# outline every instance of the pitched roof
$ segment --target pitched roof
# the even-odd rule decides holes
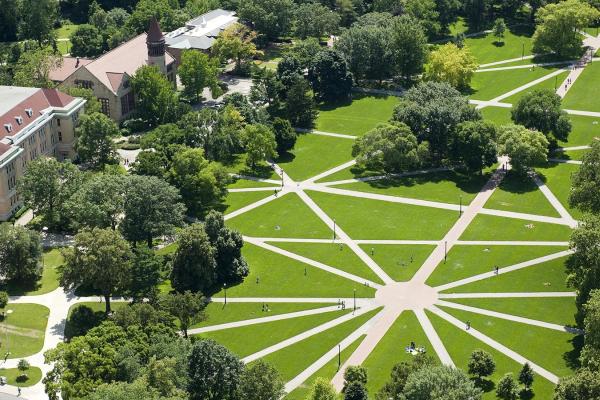
[[[164,41],[164,37],[157,20],[156,17],[152,17],[148,31],[147,42],[152,43],[157,42]]]
[[[80,68],[92,62],[94,60],[84,58],[68,57],[63,57],[63,61],[62,66],[58,68],[53,70],[49,72],[49,77],[52,81],[61,82],[68,78],[71,74]]]
[[[148,54],[146,42],[147,36],[146,32],[119,46],[90,63],[84,67],[110,90],[116,94],[125,74],[133,76],[138,69],[143,66],[148,64]],[[168,53],[165,54],[165,62],[168,65],[174,62],[174,58]]]
[[[225,29],[239,20],[235,12],[221,9],[216,9],[195,18],[187,22],[185,26],[166,34],[165,37],[167,45],[171,48],[184,49],[198,49],[205,50],[210,48],[213,44],[217,36]]]
[[[73,102],[74,98],[55,89],[45,89],[29,88],[6,86],[0,86],[0,122],[0,139],[9,136],[13,136],[17,134],[40,116],[48,107],[64,107]],[[10,125],[10,132],[6,127]]]

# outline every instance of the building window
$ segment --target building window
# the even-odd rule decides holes
[[[58,141],[61,142],[62,142],[62,132],[58,132]]]
[[[121,115],[125,115],[134,110],[135,106],[134,96],[132,92],[130,92],[125,95],[121,97]]]
[[[106,98],[99,98],[99,100],[101,104],[101,112],[108,116],[110,116],[110,111],[109,100]]]
[[[59,119],[55,120],[57,121],[57,126],[59,126],[60,128],[61,124],[61,120]]]
[[[92,89],[93,87],[93,82],[86,80],[75,80],[75,84],[80,87],[83,88],[88,89]]]

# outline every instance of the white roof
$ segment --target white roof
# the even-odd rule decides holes
[[[20,103],[34,95],[37,91],[41,90],[38,88],[20,87],[12,86],[0,86],[0,116],[5,114],[14,108]]]
[[[166,45],[172,48],[187,49],[191,48],[204,50],[210,48],[220,32],[238,21],[238,17],[235,16],[235,12],[217,9],[197,17],[187,22],[186,26],[165,34]]]

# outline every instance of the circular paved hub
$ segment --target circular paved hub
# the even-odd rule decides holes
[[[395,308],[403,310],[412,309],[422,309],[432,305],[438,300],[438,293],[431,287],[421,283],[411,282],[396,282],[382,287],[377,291],[375,297],[378,303],[386,307]]]

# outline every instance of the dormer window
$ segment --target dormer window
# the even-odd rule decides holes
[[[34,111],[30,108],[26,109],[25,111],[28,116],[28,117],[32,117],[33,112]]]
[[[12,132],[12,124],[8,123],[6,124],[4,124],[4,126],[7,132],[10,132],[8,133]]]
[[[18,125],[22,125],[23,121],[23,120],[22,116],[16,116],[15,119]]]

